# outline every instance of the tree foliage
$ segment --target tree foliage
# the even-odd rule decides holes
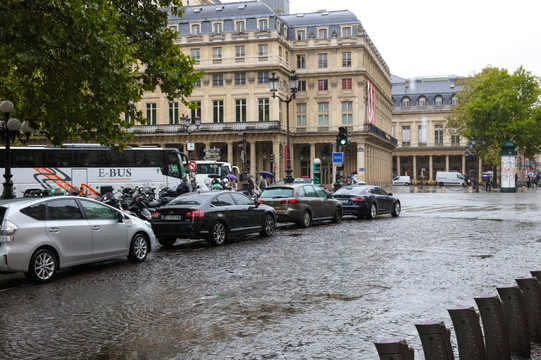
[[[521,67],[511,74],[505,69],[489,67],[479,73],[463,81],[464,88],[456,94],[459,103],[452,110],[451,115],[448,119],[447,127],[452,131],[457,131],[463,136],[469,139],[474,138],[479,140],[484,139],[486,143],[480,150],[480,155],[487,162],[499,163],[498,153],[502,142],[508,139],[514,142],[519,150],[523,152],[527,157],[532,157],[541,151],[541,114],[539,99],[541,93],[538,82],[535,77]]]
[[[194,83],[202,75],[193,71],[193,60],[182,53],[179,47],[173,41],[177,33],[167,27],[168,10],[175,15],[181,15],[182,0],[7,0],[0,3],[0,100],[11,100],[15,105],[13,116],[30,122],[35,131],[46,136],[52,143],[58,145],[67,141],[80,139],[112,146],[125,144],[132,136],[123,129],[132,126],[119,116],[125,112],[130,112],[131,118],[143,124],[146,120],[128,104],[138,102],[145,91],[161,90],[170,100],[177,99],[186,104],[186,97],[192,93]]]

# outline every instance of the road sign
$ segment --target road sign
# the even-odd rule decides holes
[[[195,150],[195,143],[191,142],[188,142],[186,145],[186,149],[189,151],[191,151]]]
[[[188,165],[190,171],[192,171],[192,172],[196,170],[197,166],[196,162],[194,161],[190,161]]]
[[[343,152],[333,152],[332,155],[332,160],[333,164],[338,163],[343,163]]]

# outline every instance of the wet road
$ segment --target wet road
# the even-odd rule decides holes
[[[401,217],[384,216],[372,221],[347,219],[342,224],[326,224],[305,229],[287,228],[278,230],[272,238],[246,237],[220,248],[183,244],[167,250],[160,248],[143,264],[133,264],[123,260],[72,269],[64,272],[52,283],[38,286],[27,283],[22,275],[0,275],[0,358],[21,359],[37,358],[76,359],[378,359],[374,342],[390,338],[404,338],[416,351],[416,358],[424,358],[414,324],[431,320],[444,321],[448,329],[452,326],[447,309],[459,306],[475,306],[474,297],[497,294],[496,287],[514,284],[514,278],[529,276],[529,271],[541,269],[541,231],[540,218],[541,190],[512,194],[454,191],[412,194],[405,188],[394,188],[404,207]]]

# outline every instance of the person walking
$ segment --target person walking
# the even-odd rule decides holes
[[[260,190],[263,191],[265,190],[268,185],[268,182],[265,175],[261,175],[261,177],[258,185]]]
[[[190,192],[190,189],[188,183],[187,177],[184,177],[179,185],[177,186],[176,191],[177,196],[186,193]]]

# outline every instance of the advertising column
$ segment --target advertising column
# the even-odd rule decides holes
[[[500,145],[501,151],[500,150],[501,162],[501,192],[516,192],[516,185],[515,181],[516,175],[516,169],[515,162],[516,152],[515,150],[516,144],[510,140],[506,140]]]

